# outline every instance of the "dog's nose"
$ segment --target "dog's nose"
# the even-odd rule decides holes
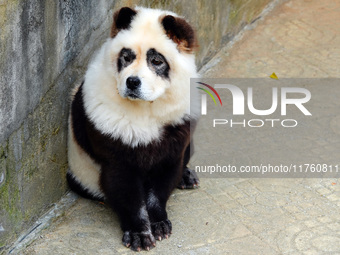
[[[141,83],[140,79],[136,76],[129,76],[131,77],[127,78],[126,82],[127,88],[131,90],[135,90],[139,88],[141,84]]]

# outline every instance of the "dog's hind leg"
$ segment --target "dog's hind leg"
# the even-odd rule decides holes
[[[199,179],[195,171],[188,168],[187,165],[193,153],[194,149],[194,145],[192,139],[190,143],[187,147],[185,151],[183,163],[183,173],[181,181],[178,183],[177,188],[182,189],[190,189],[197,188],[199,185]]]

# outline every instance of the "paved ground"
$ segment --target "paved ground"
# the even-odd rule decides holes
[[[201,186],[199,190],[183,191],[175,190],[168,204],[169,216],[173,224],[173,234],[170,239],[157,243],[157,247],[148,254],[340,254],[340,179],[259,179],[201,178]],[[325,77],[340,77],[340,0],[292,0],[277,8],[254,28],[244,32],[242,40],[223,50],[209,64],[205,76],[210,77],[267,77],[274,71],[280,78],[289,77],[302,77],[306,78]],[[42,232],[41,237],[22,252],[24,254],[134,254],[121,245],[121,234],[116,216],[104,205],[79,198],[50,228]],[[340,152],[340,103],[324,119],[326,131],[320,130],[316,137],[314,150],[308,147],[307,151],[325,160],[339,160]],[[319,89],[316,93],[325,96],[334,94],[339,95],[340,88],[335,86],[332,90]],[[282,135],[278,137],[266,137],[270,140],[275,138],[277,143],[284,142],[289,138]],[[244,153],[256,154],[256,140],[250,149],[244,148]],[[290,140],[296,140],[297,146],[308,142],[289,135]],[[204,156],[218,160],[218,154],[212,153]],[[196,134],[198,141],[203,135],[203,129]],[[198,145],[196,161],[201,149]],[[295,148],[283,148],[287,151]]]

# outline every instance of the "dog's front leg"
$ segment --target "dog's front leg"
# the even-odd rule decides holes
[[[148,181],[145,185],[145,199],[146,203],[153,234],[156,240],[160,240],[168,238],[172,232],[172,225],[167,215],[166,208],[166,204],[169,197],[174,188],[175,188],[178,181],[182,174],[182,159],[180,158],[176,160],[172,159],[164,162],[153,169],[150,174]]]
[[[141,179],[135,172],[129,169],[117,169],[117,165],[114,170],[109,167],[103,167],[101,177],[101,185],[106,197],[106,201],[117,213],[120,220],[122,231],[123,229],[123,244],[127,247],[131,247],[132,250],[139,251],[142,249],[148,250],[154,246],[155,246],[155,239],[152,233],[149,217],[144,199],[144,190]]]
[[[153,187],[148,190],[146,196],[147,210],[149,214],[150,218],[151,228],[152,226],[152,232],[156,240],[160,241],[169,237],[172,232],[172,225],[170,220],[168,219],[166,209],[166,204],[168,197],[167,191],[158,187]]]

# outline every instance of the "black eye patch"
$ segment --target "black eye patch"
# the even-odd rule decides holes
[[[151,69],[158,75],[163,78],[169,79],[169,75],[170,67],[164,56],[160,53],[154,49],[153,48],[149,50],[148,51],[146,55],[147,57],[147,62],[150,69]]]
[[[136,55],[131,49],[123,48],[120,52],[117,64],[118,68],[118,72],[119,72],[124,68],[131,64],[136,58]]]

